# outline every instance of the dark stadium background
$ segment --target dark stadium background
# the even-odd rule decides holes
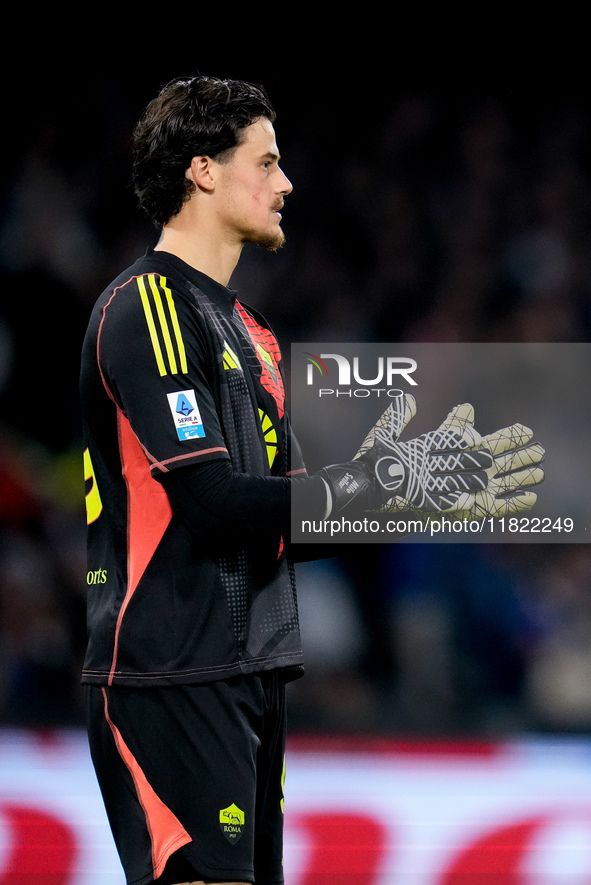
[[[136,7],[9,7],[4,18],[0,77],[0,883],[42,874],[47,885],[118,885],[123,880],[86,748],[79,676],[85,641],[85,514],[77,388],[80,344],[91,305],[105,284],[155,238],[129,188],[131,129],[137,116],[161,84],[177,74],[203,73],[264,83],[279,113],[276,128],[285,171],[296,187],[283,212],[287,244],[276,257],[246,249],[233,283],[273,324],[287,356],[291,341],[587,342],[591,324],[591,109],[585,23],[569,8],[291,7]],[[469,881],[546,885],[589,878],[591,679],[591,552],[588,544],[392,545],[352,559],[300,566],[300,602],[308,676],[290,687],[285,862],[289,885],[361,884],[463,885]]]
[[[411,31],[391,27],[381,39],[362,34],[365,54],[327,29],[310,43],[301,38],[286,45],[274,14],[240,42],[214,42],[196,12],[160,33],[158,21],[148,22],[137,36],[98,14],[59,43],[38,24],[34,43],[24,27],[5,58],[0,216],[0,722],[7,727],[81,725],[79,671],[85,643],[84,491],[77,397],[78,354],[90,307],[105,284],[156,237],[136,206],[129,186],[131,126],[158,87],[177,74],[199,72],[263,82],[279,112],[276,128],[285,171],[295,185],[283,215],[288,244],[276,257],[247,249],[233,281],[244,299],[269,317],[287,355],[291,341],[587,341],[591,324],[591,107],[584,80],[569,76],[550,51],[527,61],[510,46],[497,45],[476,72],[477,42],[468,57],[440,42],[437,56]],[[302,617],[309,675],[290,692],[293,730],[428,736],[495,736],[536,732],[586,733],[591,725],[591,552],[588,545],[390,546],[351,560],[302,568]]]

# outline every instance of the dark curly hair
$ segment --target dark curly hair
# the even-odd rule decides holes
[[[133,185],[140,204],[158,228],[164,225],[179,212],[194,190],[194,184],[184,176],[194,156],[208,156],[223,160],[226,153],[228,160],[234,149],[241,143],[244,129],[263,116],[274,122],[275,112],[263,88],[243,81],[198,76],[189,78],[176,78],[168,83],[150,103],[136,126],[133,137]]]

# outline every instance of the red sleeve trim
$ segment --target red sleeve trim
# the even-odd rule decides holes
[[[210,448],[191,452],[173,457],[162,461],[158,461],[151,457],[146,453],[152,462],[150,469],[152,471],[169,472],[168,465],[181,461],[190,460],[205,455],[216,453],[224,453],[229,456],[228,450],[224,447],[212,447]]]

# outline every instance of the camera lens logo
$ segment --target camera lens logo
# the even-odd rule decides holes
[[[306,356],[306,360],[308,364],[308,382],[310,385],[313,375],[314,367],[318,370],[321,376],[328,375],[328,370],[326,365],[320,357],[312,353],[304,352]]]

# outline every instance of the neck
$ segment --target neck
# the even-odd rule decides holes
[[[155,250],[168,252],[175,255],[189,265],[205,274],[221,284],[227,287],[239,259],[242,248],[241,244],[228,244],[218,237],[208,236],[202,233],[189,232],[178,225],[174,221],[165,226]]]

